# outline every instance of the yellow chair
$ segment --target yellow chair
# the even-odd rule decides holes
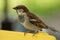
[[[24,36],[24,33],[22,32],[16,32],[3,30],[0,30],[0,40],[56,40],[56,38],[55,37],[44,32],[40,32],[38,33],[34,36],[31,36],[34,34],[28,33]]]

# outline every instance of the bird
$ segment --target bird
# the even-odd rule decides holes
[[[28,8],[24,5],[19,5],[15,7],[12,9],[16,10],[18,16],[19,22],[20,23],[28,30],[24,33],[25,36],[27,32],[32,32],[34,29],[35,33],[35,34],[39,32],[40,31],[42,31],[42,29],[49,29],[55,32],[56,32],[58,31],[46,25],[38,16],[31,12],[30,13],[30,9],[29,11]]]

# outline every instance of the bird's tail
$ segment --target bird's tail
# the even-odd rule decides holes
[[[53,27],[52,28],[50,27],[47,28],[54,32],[57,32],[60,36],[60,32]]]
[[[50,31],[58,32],[54,27],[52,28],[53,27],[48,27],[48,29],[52,30]]]

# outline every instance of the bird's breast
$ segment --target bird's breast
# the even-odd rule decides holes
[[[24,22],[23,24],[26,29],[33,30],[38,30],[39,28],[29,22]]]

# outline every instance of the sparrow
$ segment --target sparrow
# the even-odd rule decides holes
[[[17,13],[19,21],[28,31],[26,32],[30,32],[34,30],[36,34],[37,33],[40,31],[42,31],[42,29],[51,29],[53,31],[57,31],[54,29],[49,27],[38,17],[34,14],[30,12],[26,6],[22,5],[19,5],[13,8],[14,9],[15,9]],[[26,33],[25,31],[24,36]]]

